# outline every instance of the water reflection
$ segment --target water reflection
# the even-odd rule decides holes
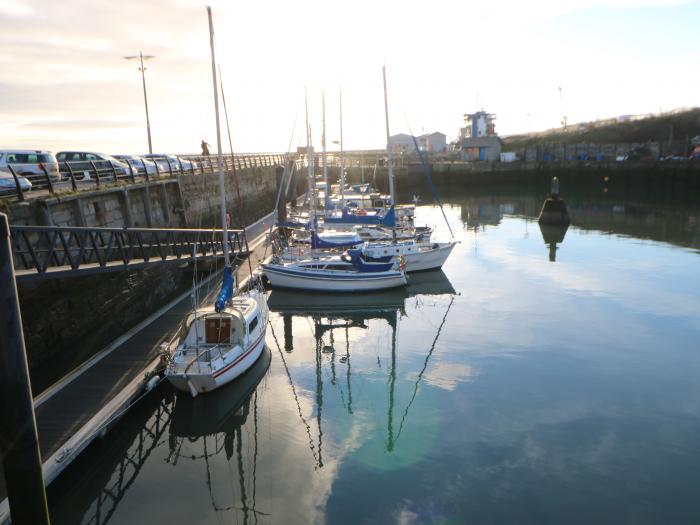
[[[415,398],[442,329],[454,300],[455,290],[442,270],[411,274],[408,287],[376,293],[367,293],[327,296],[274,289],[269,296],[268,304],[271,311],[281,316],[283,320],[285,353],[291,353],[294,348],[293,335],[293,318],[297,317],[304,321],[310,320],[313,324],[315,363],[315,399],[317,442],[315,447],[311,438],[311,428],[303,416],[293,380],[273,327],[272,333],[295,397],[300,418],[309,434],[310,447],[319,468],[323,467],[322,449],[323,441],[322,419],[324,394],[323,370],[324,356],[330,370],[330,386],[338,385],[336,361],[345,367],[345,387],[347,394],[340,392],[348,415],[353,415],[351,350],[350,352],[350,329],[368,330],[370,320],[384,320],[391,330],[390,343],[390,359],[388,371],[388,398],[386,422],[387,430],[385,451],[393,452]],[[415,382],[410,400],[403,411],[398,430],[394,430],[394,412],[397,372],[397,329],[400,316],[405,315],[405,300],[420,295],[446,295],[452,296]],[[337,357],[338,342],[343,345],[343,353]],[[377,355],[377,365],[381,368],[381,361]],[[340,342],[336,335],[337,331],[341,333]]]
[[[118,430],[108,434],[108,438],[93,445],[49,487],[48,495],[51,506],[51,516],[53,524],[105,524],[109,522],[120,504],[140,474],[147,461],[164,437],[172,417],[174,401],[173,392],[168,388],[159,388],[144,399],[124,418],[118,422]]]
[[[569,226],[568,224],[561,226],[538,223],[544,243],[549,246],[549,259],[552,263],[556,261],[556,253],[558,249],[558,245],[562,244]]]
[[[201,461],[205,463],[206,484],[211,500],[212,509],[217,513],[235,510],[241,511],[244,523],[248,523],[251,518],[267,514],[256,508],[256,484],[258,449],[258,396],[256,388],[270,367],[271,351],[265,347],[258,361],[244,374],[231,383],[207,395],[194,398],[185,394],[178,393],[169,430],[168,448],[170,452],[164,460],[175,468],[183,456],[182,445],[187,442],[191,450],[200,444],[201,449],[197,455],[190,452],[184,455],[184,459]],[[211,461],[218,455],[224,453],[226,462],[230,462],[234,455],[234,445],[235,449],[238,489],[238,495],[232,498],[236,501],[240,500],[240,505],[233,503],[225,505],[217,503],[213,488]],[[252,444],[253,452],[251,472],[246,473],[243,456],[244,436],[241,429],[246,423],[250,414],[251,402],[253,406]]]
[[[651,191],[647,188],[618,188],[602,194],[593,187],[578,185],[563,185],[562,196],[566,201],[572,226],[579,229],[592,230],[644,239],[656,240],[689,247],[700,248],[700,192],[691,190],[678,193],[663,191]],[[537,218],[547,190],[543,187],[538,191],[535,187],[519,185],[500,185],[466,189],[451,189],[446,195],[445,202],[460,207],[460,217],[467,230],[478,232],[500,225],[504,216]]]

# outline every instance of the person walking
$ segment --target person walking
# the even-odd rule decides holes
[[[202,156],[208,156],[210,155],[209,148],[209,144],[203,140],[201,142]]]

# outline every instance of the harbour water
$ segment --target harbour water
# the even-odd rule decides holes
[[[449,195],[445,210],[459,242],[442,271],[412,275],[408,290],[340,299],[273,291],[266,352],[254,369],[228,387],[195,400],[176,396],[164,382],[48,487],[54,524],[217,523],[518,523],[661,523],[688,524],[700,521],[697,481],[700,464],[700,214],[700,199],[646,199],[622,195],[565,193],[573,223],[566,231],[540,230],[535,218],[544,195],[527,189],[503,187]],[[417,210],[417,222],[436,226],[435,240],[449,238],[438,208],[426,204]]]

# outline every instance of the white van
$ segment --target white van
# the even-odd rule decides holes
[[[61,181],[61,176],[55,155],[49,151],[39,150],[34,150],[4,149],[0,151],[0,170],[9,171],[7,166],[11,166],[17,175],[23,176],[34,182],[41,183],[43,177],[45,177],[44,172],[41,167],[43,165],[53,182]]]

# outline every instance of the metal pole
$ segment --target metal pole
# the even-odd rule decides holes
[[[342,87],[339,86],[339,93],[340,131],[340,180],[341,202],[341,208],[345,208],[345,163],[344,158],[343,135],[342,101]]]
[[[387,95],[386,76],[385,65],[382,69],[383,75],[384,98],[385,112],[385,120],[387,143],[388,178],[390,194],[390,204],[392,208],[395,204],[394,186],[393,173],[392,146],[390,142],[389,117]],[[396,243],[396,227],[395,222],[392,226],[392,241]]]
[[[209,26],[212,70],[216,124],[217,149],[219,176],[219,190],[221,203],[221,216],[223,235],[223,245],[225,265],[227,267],[231,266],[230,259],[228,237],[228,229],[226,215],[225,182],[224,184],[223,159],[219,115],[218,92],[217,77],[215,53],[213,25],[211,7],[207,6],[207,10]]]
[[[145,80],[145,70],[143,62],[143,56],[142,51],[139,51],[139,55],[141,68],[143,89],[144,97],[147,126],[148,141],[149,149],[149,154],[153,154],[151,135],[150,122],[148,106],[147,97],[146,85]]]
[[[311,142],[311,136],[308,118],[308,110],[307,91],[305,86],[305,114],[307,137],[307,143],[306,154],[308,167],[307,178],[308,191],[310,200],[309,219],[314,225],[315,221],[315,215],[314,176],[314,163],[311,152],[312,147]]]
[[[322,93],[322,157],[323,179],[325,185],[324,196],[324,210],[327,214],[329,207],[329,196],[328,175],[327,161],[326,140],[326,131],[325,108],[325,89]]]
[[[390,141],[389,118],[387,97],[386,76],[385,66],[384,65],[382,70],[383,74],[384,95],[385,115],[385,121],[387,144],[388,179],[390,194],[390,202],[393,207],[395,203],[393,173],[393,168],[392,149]]]
[[[20,308],[17,292],[12,256],[8,217],[0,213],[0,333],[0,392],[3,408],[0,424],[0,447],[12,522],[16,525],[50,523],[41,463],[34,410],[23,333]]]

